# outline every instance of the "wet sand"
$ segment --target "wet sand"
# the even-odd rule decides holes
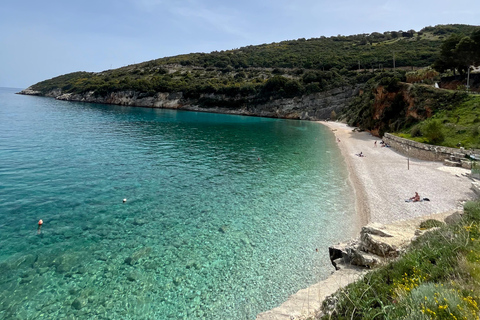
[[[390,148],[381,146],[380,139],[367,132],[354,132],[352,128],[342,122],[319,122],[331,129],[334,134],[347,166],[355,194],[356,204],[356,210],[362,225],[374,222],[385,224],[397,223],[403,223],[405,227],[417,225],[419,219],[440,216],[446,212],[457,210],[462,210],[463,202],[475,198],[474,192],[470,189],[472,181],[464,175],[471,172],[467,169],[443,166],[443,163],[410,159]],[[309,314],[319,309],[324,298],[337,290],[361,277],[365,271],[352,267],[336,271],[327,279],[300,291],[293,295],[284,303],[278,307],[258,315],[256,320],[277,319],[303,319]],[[427,198],[431,201],[411,202],[404,201],[414,196],[417,191],[421,198]],[[361,151],[365,157],[357,156]]]

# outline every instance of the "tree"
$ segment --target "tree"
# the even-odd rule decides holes
[[[480,65],[480,27],[472,32],[471,36],[461,36],[457,34],[454,34],[449,37],[442,43],[439,57],[435,62],[433,66],[437,71],[442,72],[449,69],[455,73],[456,70],[465,71],[472,65]]]
[[[462,37],[457,34],[453,34],[446,39],[441,45],[439,58],[435,61],[433,66],[436,71],[443,72],[447,70],[451,69],[454,73],[458,66],[458,61],[455,50],[457,45],[460,41]]]
[[[480,58],[478,57],[476,45],[475,41],[468,37],[463,37],[460,41],[456,46],[455,51],[456,56],[461,66],[458,66],[463,69],[470,68],[471,65],[475,65],[479,60]]]

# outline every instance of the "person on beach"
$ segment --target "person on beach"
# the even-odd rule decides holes
[[[377,147],[377,141],[374,142],[374,147]]]
[[[419,192],[415,192],[415,196],[414,196],[409,199],[413,201],[413,202],[417,202],[420,201],[420,197],[418,193]]]

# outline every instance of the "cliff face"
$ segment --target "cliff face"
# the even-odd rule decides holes
[[[457,91],[453,92],[421,84],[411,84],[399,82],[393,85],[378,85],[367,87],[358,94],[352,101],[351,105],[345,109],[343,114],[348,120],[348,125],[359,127],[370,132],[376,136],[382,136],[386,132],[396,132],[409,127],[430,117],[437,111],[457,105],[467,97],[466,93]]]
[[[338,114],[343,109],[348,106],[353,98],[358,92],[358,87],[343,87],[320,93],[300,97],[268,100],[260,102],[250,101],[244,98],[230,99],[222,95],[208,94],[203,95],[198,99],[185,98],[181,92],[173,93],[157,93],[153,96],[147,96],[134,91],[123,91],[111,93],[106,96],[97,96],[90,92],[83,94],[62,93],[58,88],[45,95],[59,100],[109,104],[137,107],[162,108],[220,113],[292,119],[311,120],[321,120],[330,118],[332,111]],[[24,90],[19,94],[36,95],[41,94],[28,88]],[[214,101],[216,103],[210,105],[202,104],[202,100]],[[236,107],[231,107],[232,103]]]

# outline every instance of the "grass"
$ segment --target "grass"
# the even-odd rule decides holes
[[[453,225],[434,225],[440,227],[426,233],[413,242],[408,250],[401,257],[385,266],[368,273],[364,278],[342,289],[324,301],[323,308],[329,313],[320,319],[479,319],[480,289],[480,201],[473,201],[464,204],[465,215],[461,221]]]
[[[459,105],[454,108],[446,108],[439,111],[432,117],[424,122],[399,133],[396,134],[401,137],[423,143],[428,143],[450,147],[459,147],[480,149],[480,95],[469,95],[467,99]],[[428,125],[434,122],[438,123],[440,132],[443,137],[440,141],[431,141],[425,131]]]

